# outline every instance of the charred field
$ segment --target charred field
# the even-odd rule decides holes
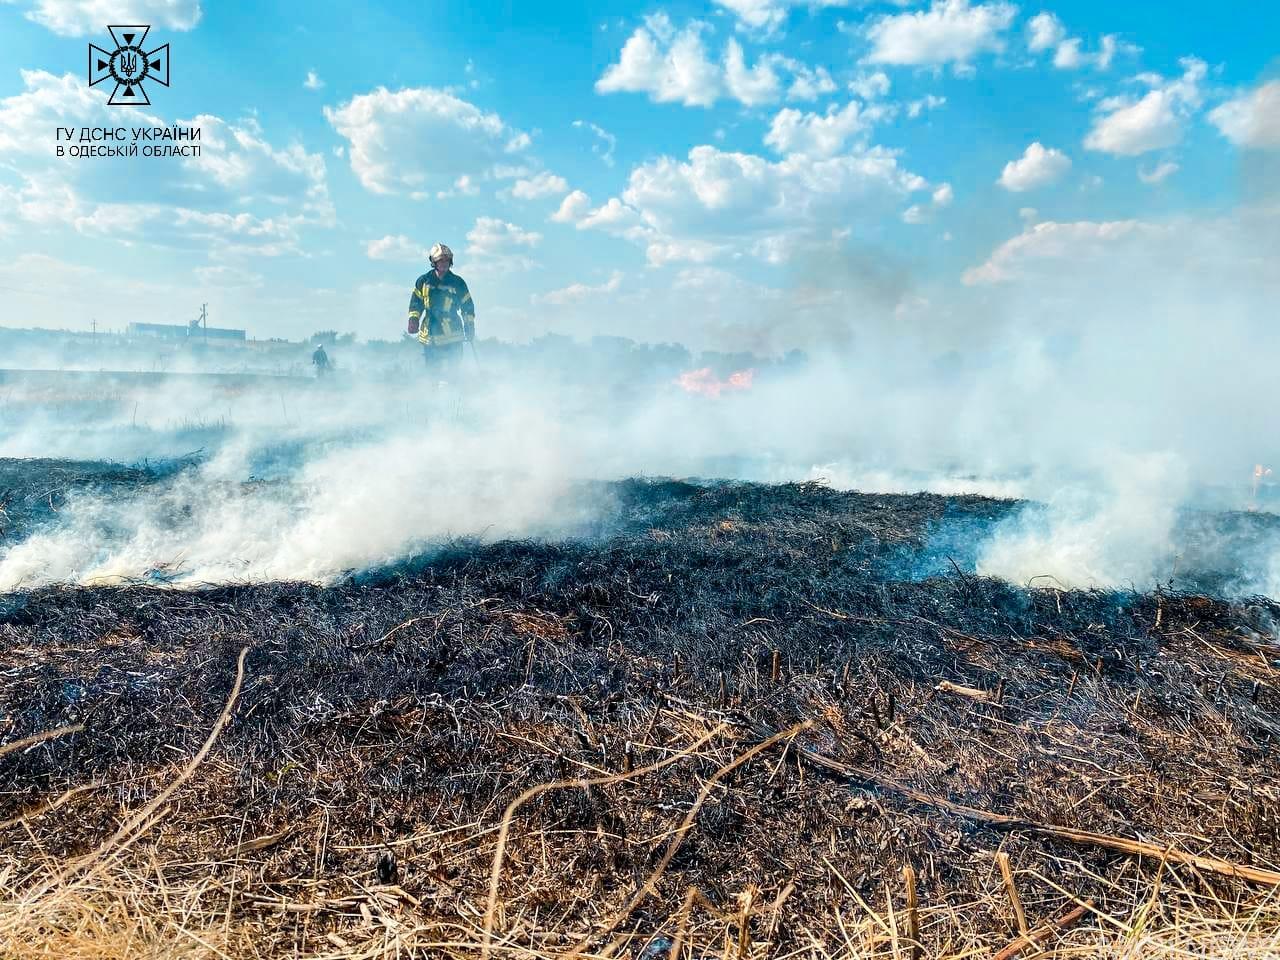
[[[1280,649],[1274,641],[1276,603],[1179,592],[1031,589],[971,574],[962,557],[929,551],[940,528],[950,546],[1012,514],[1015,503],[974,497],[846,494],[820,486],[634,480],[603,485],[613,516],[594,535],[562,541],[464,541],[327,586],[278,582],[180,590],[155,586],[55,587],[0,595],[0,956],[87,957],[860,957],[1170,956],[1280,956],[1280,764]],[[172,466],[132,468],[44,460],[0,463],[4,543],[55,519],[68,491],[161,483]]]

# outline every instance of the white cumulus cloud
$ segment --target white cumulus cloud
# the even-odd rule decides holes
[[[1185,71],[1181,77],[1167,82],[1160,78],[1147,78],[1156,86],[1138,100],[1123,97],[1104,100],[1099,106],[1100,114],[1084,141],[1085,148],[1114,155],[1133,156],[1173,146],[1181,140],[1187,120],[1200,107],[1203,98],[1200,86],[1207,72],[1207,64],[1195,58],[1184,58],[1181,62]]]
[[[596,285],[573,283],[566,287],[541,294],[536,294],[531,297],[531,302],[538,305],[548,305],[561,306],[577,303],[592,297],[618,291],[624,275],[615,269],[606,282]]]
[[[932,94],[928,94],[924,97],[910,102],[907,106],[907,113],[909,118],[916,119],[924,113],[938,108],[946,104],[946,97]]]
[[[497,218],[482,216],[477,218],[472,228],[466,235],[467,245],[466,251],[471,264],[483,272],[492,274],[503,270],[531,268],[534,264],[528,255],[542,240],[541,234],[524,229],[516,225]]]
[[[1086,63],[1086,58],[1081,48],[1082,42],[1081,38],[1071,38],[1059,44],[1054,54],[1053,65],[1060,69],[1077,69]]]
[[[1033,52],[1040,52],[1055,47],[1066,38],[1066,30],[1062,23],[1054,14],[1047,12],[1042,12],[1029,20],[1027,29],[1028,33],[1028,47]]]
[[[866,34],[872,45],[867,62],[912,66],[934,66],[950,63],[967,66],[980,52],[1000,52],[1004,47],[1003,35],[1012,23],[1018,8],[1007,2],[984,3],[973,6],[966,0],[935,0],[930,9],[880,17],[867,28]]]
[[[589,196],[581,190],[575,190],[565,197],[557,211],[550,216],[550,220],[555,222],[576,224],[590,211],[591,203]]]
[[[1006,164],[998,181],[999,185],[1012,192],[1024,192],[1054,183],[1067,173],[1071,166],[1070,158],[1057,149],[1047,148],[1037,141],[1028,146],[1022,157]]]
[[[232,123],[213,115],[199,115],[189,122],[202,130],[203,139],[201,155],[190,160],[191,169],[204,175],[230,193],[242,198],[251,196],[272,201],[302,193],[318,208],[329,209],[326,176],[326,167],[322,154],[309,154],[301,144],[295,143],[287,147],[278,147],[268,141],[259,123],[253,117]]]
[[[436,199],[446,199],[458,196],[474,196],[479,194],[479,188],[472,176],[466,173],[457,178],[451,188],[437,191]]]
[[[568,189],[567,181],[562,177],[543,171],[530,178],[518,179],[514,184],[511,192],[515,197],[523,199],[532,199],[566,193]]]
[[[870,125],[858,101],[851,101],[842,108],[831,105],[825,114],[805,113],[788,107],[776,114],[764,139],[765,144],[782,155],[795,153],[824,158],[840,153],[848,142],[858,135],[867,131]]]
[[[665,156],[633,168],[626,189],[580,222],[584,228],[597,227],[644,245],[651,264],[686,258],[703,263],[713,258],[750,258],[781,262],[815,245],[830,245],[835,235],[846,236],[851,224],[876,222],[892,211],[904,196],[930,188],[926,180],[902,168],[895,152],[876,147],[859,149],[826,158],[791,152],[776,162],[750,153],[723,151],[707,144],[691,149],[685,161]]]
[[[720,61],[712,59],[702,39],[713,30],[708,23],[694,20],[678,30],[665,13],[648,16],[623,45],[616,63],[610,65],[594,85],[598,94],[627,92],[647,94],[652,102],[675,103],[693,107],[710,107],[723,98],[731,98],[749,107],[776,102],[781,98],[787,78],[786,99],[804,101],[813,100],[836,89],[835,82],[826,68],[811,66],[776,52],[760,55],[753,65],[748,63],[742,44],[730,37]]]
[[[1103,35],[1097,53],[1089,53],[1084,50],[1084,42],[1081,38],[1069,36],[1065,27],[1056,15],[1045,11],[1029,19],[1027,27],[1027,44],[1030,52],[1039,53],[1049,50],[1053,51],[1052,63],[1056,68],[1071,70],[1092,66],[1100,70],[1108,70],[1118,53],[1136,54],[1141,52],[1140,48],[1130,43],[1120,40],[1114,35]]]
[[[423,262],[427,261],[428,247],[413,241],[405,235],[387,235],[367,243],[366,252],[369,259],[402,262]]]
[[[677,32],[666,15],[661,13],[648,17],[624,44],[617,63],[608,67],[594,86],[599,93],[628,92],[647,93],[654,102],[677,102],[689,106],[712,106],[720,94],[720,70],[707,56],[701,37],[708,27],[696,20]]]
[[[1131,236],[1157,233],[1160,228],[1134,220],[1103,222],[1086,221],[1067,223],[1048,221],[1034,224],[996,249],[984,264],[964,272],[962,282],[969,286],[997,284],[1014,280],[1039,262],[1065,260],[1077,262],[1104,257],[1114,244]]]
[[[1280,149],[1280,79],[1266,83],[1219,106],[1209,113],[1209,119],[1227,139],[1240,146],[1263,149]]]
[[[813,101],[836,90],[837,86],[830,74],[824,67],[811,68],[804,64],[790,58],[782,57],[777,61],[792,72],[793,79],[787,91],[787,99],[794,101]]]
[[[847,84],[849,91],[867,101],[874,100],[887,95],[891,88],[891,80],[884,71],[875,71],[877,72],[860,74]]]
[[[349,142],[348,154],[352,170],[365,188],[377,194],[421,194],[434,184],[455,182],[460,176],[494,171],[502,160],[527,148],[529,136],[508,126],[496,113],[488,113],[446,91],[425,87],[391,91],[381,86],[370,93],[358,95],[337,108],[325,107],[324,114],[333,128]]]
[[[725,85],[731,96],[748,106],[774,102],[778,99],[780,82],[771,62],[763,58],[753,67],[747,68],[743,51],[739,43],[731,39],[727,46],[724,62]]]
[[[107,24],[131,23],[146,24],[171,30],[186,31],[193,29],[202,17],[201,0],[77,0],[29,0],[21,5],[27,7],[26,17],[59,35],[77,37],[88,34],[105,33]]]
[[[601,206],[586,213],[578,222],[579,229],[600,229],[612,234],[622,236],[632,236],[638,231],[644,232],[639,213],[635,208],[614,197]]]
[[[773,31],[783,25],[790,10],[795,7],[804,6],[814,9],[849,6],[850,0],[713,0],[719,5],[733,12],[743,26],[756,30]]]
[[[1141,182],[1148,185],[1157,185],[1178,171],[1180,167],[1177,163],[1165,160],[1150,170],[1139,168],[1138,175]]]
[[[937,211],[950,205],[954,199],[954,191],[950,183],[944,183],[932,191],[930,205],[920,204],[912,204],[902,214],[901,218],[903,222],[912,225],[920,225],[932,222]]]

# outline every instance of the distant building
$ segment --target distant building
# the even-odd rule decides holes
[[[246,337],[246,331],[241,329],[206,327],[199,329],[192,329],[189,335],[193,338],[245,341]]]
[[[132,336],[143,336],[164,339],[185,339],[188,335],[188,325],[167,324],[136,322],[130,322],[127,327],[127,335]]]
[[[191,340],[246,341],[246,331],[242,329],[203,327],[188,325],[133,322],[128,324],[127,335],[172,340]]]

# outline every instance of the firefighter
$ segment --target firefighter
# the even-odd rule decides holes
[[[317,378],[323,379],[330,371],[331,367],[331,362],[321,343],[312,354],[312,362],[315,368]]]
[[[438,242],[430,249],[429,258],[432,269],[417,279],[411,295],[408,318],[408,332],[416,335],[423,348],[424,361],[429,371],[443,373],[456,367],[461,359],[464,341],[474,340],[475,308],[465,280],[452,272],[453,255],[449,247]]]

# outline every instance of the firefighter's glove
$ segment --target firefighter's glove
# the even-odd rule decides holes
[[[473,320],[464,320],[463,327],[464,338],[468,341],[473,341],[475,336],[475,324]]]
[[[408,317],[407,332],[412,335],[418,333],[419,329],[419,319],[416,317]]]

